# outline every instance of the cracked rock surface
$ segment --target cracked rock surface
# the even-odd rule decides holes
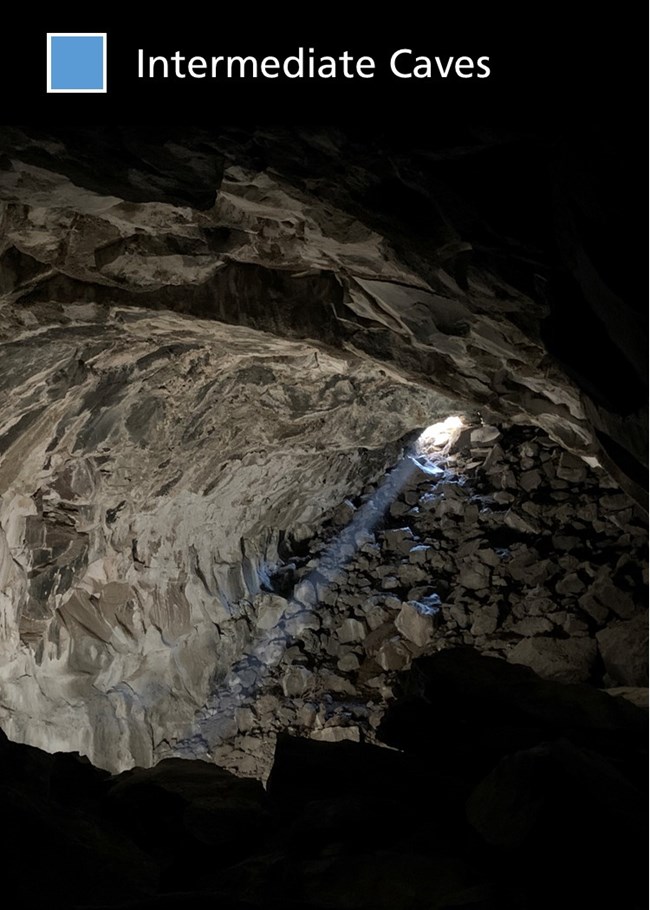
[[[623,487],[639,501],[645,419],[635,384],[643,371],[637,316],[604,283],[576,219],[561,211],[563,231],[548,244],[518,211],[522,241],[511,241],[502,200],[489,198],[489,182],[468,183],[476,207],[463,196],[465,162],[486,154],[508,155],[495,138],[475,137],[467,147],[426,152],[360,142],[346,134],[216,131],[158,137],[132,131],[73,130],[58,136],[29,128],[0,130],[0,723],[11,738],[51,750],[77,750],[110,771],[151,764],[168,754],[207,755],[242,774],[267,774],[276,730],[287,727],[324,740],[371,737],[391,690],[391,676],[431,649],[467,644],[532,667],[543,676],[635,689],[645,672],[638,655],[643,522]],[[421,428],[453,413],[464,413],[472,430],[458,461],[422,478],[404,454]],[[592,335],[598,370],[553,322],[565,303],[567,278]]]
[[[269,590],[239,605],[255,627],[246,654],[220,682],[199,717],[196,737],[175,745],[180,754],[209,755],[221,766],[257,777],[266,777],[272,763],[276,735],[283,730],[324,741],[373,741],[402,670],[408,669],[415,658],[462,646],[529,667],[544,679],[597,686],[639,700],[647,690],[647,537],[643,513],[628,497],[620,493],[605,472],[569,455],[536,429],[481,427],[466,430],[451,454],[404,460],[383,480],[332,510],[318,535],[285,555],[281,569],[269,579]]]

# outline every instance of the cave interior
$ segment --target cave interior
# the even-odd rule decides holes
[[[6,832],[6,872],[18,907],[114,908],[235,907],[522,910],[645,906],[648,670],[647,551],[647,310],[638,287],[639,240],[626,229],[630,193],[621,144],[605,132],[481,130],[468,127],[438,137],[378,128],[3,127],[0,131],[0,728],[0,796]]]

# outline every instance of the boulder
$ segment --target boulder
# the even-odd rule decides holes
[[[440,613],[438,608],[428,607],[416,601],[410,601],[403,604],[395,620],[395,625],[398,630],[405,638],[421,648],[426,647],[433,639],[434,630],[440,619]]]
[[[597,652],[596,642],[592,639],[586,638],[559,639],[543,637],[522,639],[508,654],[508,661],[529,667],[544,679],[571,682],[583,682],[589,679]]]
[[[611,624],[597,633],[598,649],[602,657],[607,672],[611,679],[623,686],[648,686],[648,611],[641,611],[630,620]]]

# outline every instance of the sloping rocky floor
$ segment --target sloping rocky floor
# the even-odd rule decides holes
[[[3,882],[13,893],[11,906],[27,910],[43,904],[75,910],[101,908],[287,908],[394,910],[545,910],[549,907],[645,909],[647,712],[586,685],[543,681],[529,669],[462,648],[416,659],[411,669],[400,676],[402,692],[378,732],[393,749],[352,742],[327,743],[283,736],[278,741],[273,770],[265,790],[259,781],[240,779],[210,763],[172,759],[113,777],[71,754],[50,755],[28,746],[0,741],[0,803],[5,831]]]
[[[273,760],[276,732],[286,731],[324,741],[373,740],[400,673],[414,658],[461,646],[528,666],[545,679],[590,684],[647,704],[647,538],[642,511],[599,469],[562,450],[537,428],[500,428],[478,424],[466,427],[449,450],[406,456],[386,478],[333,510],[314,539],[284,542],[284,560],[259,596],[239,603],[235,613],[249,619],[251,633],[240,660],[219,680],[198,722],[200,734],[172,747],[171,754],[204,755],[236,773],[266,778]]]

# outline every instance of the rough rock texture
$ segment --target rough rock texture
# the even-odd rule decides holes
[[[271,675],[284,699],[302,698],[298,720],[269,693],[262,715],[325,738],[358,737],[378,719],[349,676],[366,675],[382,706],[391,692],[384,677],[407,666],[418,649],[466,640],[564,677],[603,679],[601,659],[613,682],[638,684],[639,671],[624,678],[619,643],[594,632],[635,621],[638,604],[623,554],[640,524],[627,495],[613,482],[597,502],[582,500],[584,520],[570,512],[571,484],[602,492],[586,468],[602,462],[640,500],[645,419],[637,385],[644,372],[642,335],[636,313],[597,271],[591,246],[579,226],[585,198],[556,188],[558,235],[544,238],[537,195],[528,218],[488,195],[496,182],[482,179],[481,155],[500,150],[500,140],[481,137],[463,149],[423,151],[310,131],[249,134],[229,130],[160,137],[135,131],[75,130],[56,136],[33,130],[0,130],[0,348],[2,359],[0,426],[0,720],[11,738],[53,749],[75,749],[113,770],[152,763],[167,754],[214,755],[235,736],[249,737],[240,773],[268,771],[273,745],[247,734],[260,724],[241,703]],[[550,482],[540,456],[521,454],[522,477],[502,467],[493,431],[475,426],[474,445],[491,447],[501,486],[499,505],[513,569],[505,580],[497,541],[482,548],[481,502],[455,481],[414,520],[421,490],[396,503],[384,564],[354,522],[356,493],[398,462],[409,433],[458,410],[472,417],[479,410],[488,425],[536,426],[558,449],[551,521],[536,498]],[[363,564],[352,583],[381,598],[365,616],[356,615],[357,602],[332,602],[331,586],[308,576],[296,587],[284,563],[338,505],[338,522],[355,530],[328,558],[338,564],[358,550],[379,575],[366,585]],[[342,621],[342,633],[330,636],[325,682],[306,665],[323,644],[321,605],[337,607],[325,623]],[[557,320],[568,298],[575,301],[591,343],[569,338]],[[360,522],[376,523],[405,481],[398,465],[381,503],[370,506]],[[327,725],[331,710],[328,698],[353,702],[352,723]],[[607,538],[613,523],[622,542],[590,547],[616,563],[585,554],[592,531]],[[524,578],[541,589],[530,610],[516,602]],[[438,533],[463,547],[453,565],[435,544]],[[513,482],[532,508],[511,509]],[[512,603],[494,595],[495,578],[513,591]],[[464,162],[478,156],[472,181],[464,181]],[[447,590],[424,591],[440,575]],[[529,541],[542,532],[544,553]]]
[[[238,608],[258,619],[248,650],[219,684],[198,717],[197,736],[175,744],[177,754],[210,755],[218,764],[240,773],[266,778],[271,765],[276,735],[286,729],[317,739],[376,739],[376,729],[393,695],[397,675],[417,656],[462,645],[530,667],[545,679],[613,686],[647,686],[647,588],[644,583],[648,544],[643,513],[627,497],[619,495],[603,470],[572,464],[572,479],[567,480],[567,454],[538,430],[484,426],[463,434],[449,454],[406,459],[381,484],[371,485],[333,510],[317,536],[288,552],[283,548],[283,564],[268,582],[275,593],[263,593]],[[491,439],[481,447],[471,440]],[[531,490],[530,473],[538,475]]]
[[[62,324],[23,331],[19,340],[4,345],[2,383],[12,390],[2,410],[6,418],[0,466],[3,636],[2,699],[5,729],[14,738],[49,748],[73,748],[110,767],[151,763],[161,740],[177,737],[207,695],[212,678],[241,655],[251,621],[232,604],[259,591],[260,584],[277,559],[277,544],[286,528],[300,534],[362,478],[377,474],[398,449],[385,446],[446,402],[432,392],[387,378],[377,367],[237,327],[225,327],[168,313],[156,317],[142,310],[103,309],[93,306],[68,307]]]

